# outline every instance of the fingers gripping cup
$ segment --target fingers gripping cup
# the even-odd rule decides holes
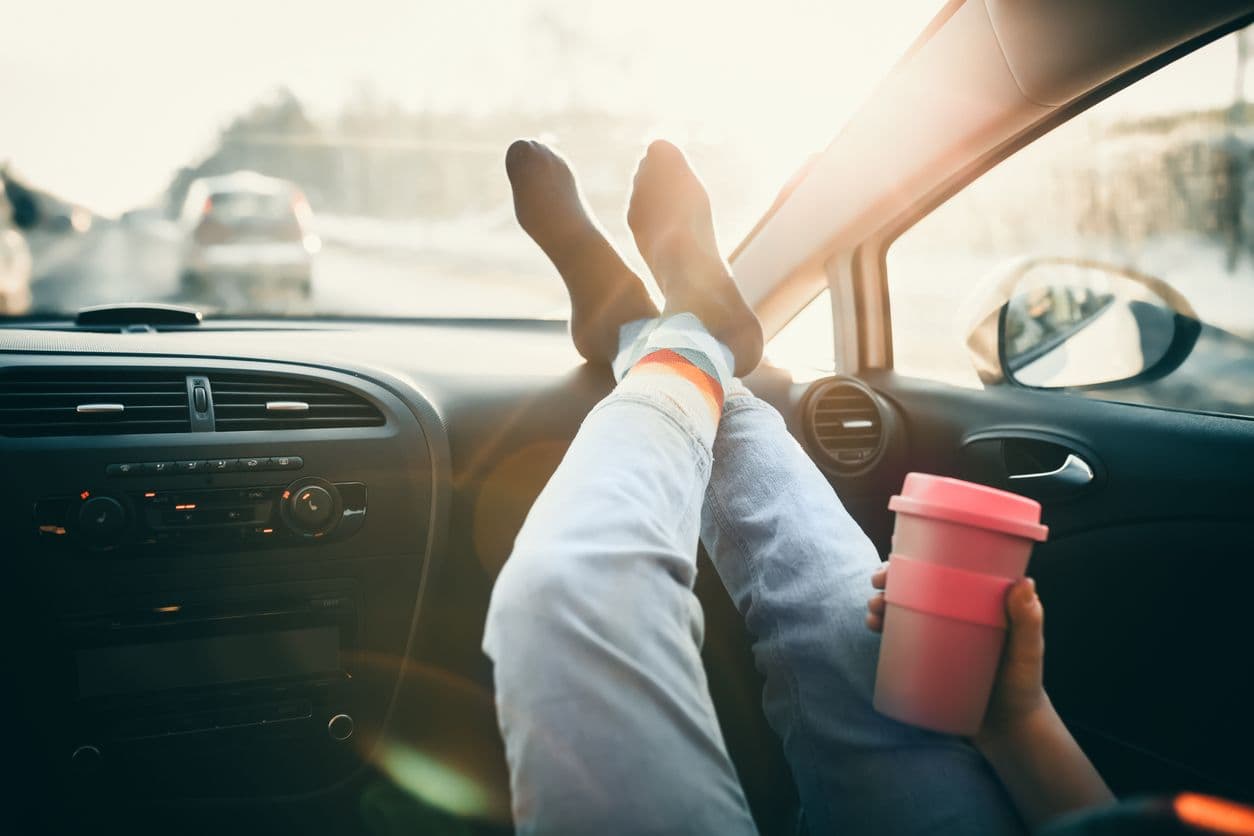
[[[1006,636],[1005,596],[1010,586],[1025,573],[1033,543],[1045,540],[1049,529],[1040,524],[1040,504],[1026,497],[951,478],[911,472],[900,494],[891,498],[889,508],[897,513],[885,591],[886,607],[874,697],[875,710],[897,720],[936,731],[960,735],[974,735],[982,723]]]

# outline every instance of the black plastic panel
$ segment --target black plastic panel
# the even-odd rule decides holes
[[[326,790],[360,770],[387,721],[443,526],[448,479],[447,442],[429,404],[411,390],[406,400],[376,382],[332,371],[265,363],[157,357],[124,359],[131,367],[172,367],[203,375],[284,373],[357,393],[386,418],[379,427],[0,439],[0,528],[10,601],[4,622],[15,642],[9,697],[33,733],[26,742],[34,784],[82,799],[108,797],[122,804],[180,799],[273,798]],[[264,536],[265,543],[242,543],[235,534],[283,522],[272,506],[289,480],[320,478],[339,485],[345,517],[326,537]],[[203,661],[187,666],[187,682],[136,670],[132,687],[117,677],[126,665],[179,653],[214,654],[251,636],[259,652],[241,681],[236,659],[213,681]],[[268,456],[300,459],[301,469],[217,472],[178,469],[121,477],[110,474],[109,465],[131,462],[241,460]],[[89,498],[115,498],[127,512],[126,536],[103,547],[87,538],[76,515]],[[355,729],[351,745],[334,741],[326,730],[331,715],[351,714]],[[57,366],[60,357],[0,354],[0,366]],[[51,497],[71,504],[63,535],[45,519]],[[314,670],[297,656],[312,654],[324,668],[331,635],[339,642],[337,671]],[[64,358],[77,368],[117,365],[118,357]],[[155,538],[183,515],[197,518],[174,539]],[[87,770],[71,756],[88,748],[99,751],[99,765]],[[284,657],[267,677],[264,649]],[[352,614],[326,627],[327,606]],[[144,628],[142,640],[122,641],[137,624]],[[168,496],[171,508],[144,507]],[[184,499],[214,499],[199,508]]]

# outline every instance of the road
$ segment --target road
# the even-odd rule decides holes
[[[178,239],[169,227],[146,227],[100,222],[83,234],[31,236],[35,274],[32,291],[36,311],[73,311],[89,305],[137,301],[193,304],[209,313],[242,314],[413,316],[543,317],[564,315],[565,292],[549,266],[530,252],[533,247],[519,232],[518,252],[503,260],[499,254],[465,253],[440,248],[392,250],[349,246],[328,240],[315,258],[312,296],[306,299],[275,292],[261,285],[216,285],[199,298],[189,298],[181,288]]]

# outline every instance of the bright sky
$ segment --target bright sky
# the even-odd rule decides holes
[[[172,171],[207,151],[222,124],[279,85],[287,85],[317,111],[330,112],[362,81],[405,106],[483,112],[504,108],[543,110],[574,101],[652,117],[660,128],[732,143],[781,183],[808,154],[824,145],[942,4],[943,0],[776,0],[766,3],[719,0],[441,0],[298,0],[222,0],[196,5],[168,0],[34,0],[12,3],[3,12],[5,35],[0,61],[0,156],[37,184],[108,213],[148,200],[165,186]]]

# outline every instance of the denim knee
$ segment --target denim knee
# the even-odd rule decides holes
[[[484,648],[491,657],[507,642],[517,647],[545,647],[560,639],[561,625],[571,623],[563,614],[571,608],[574,582],[562,561],[547,559],[545,555],[531,552],[513,554],[503,568],[493,587],[485,627]]]

